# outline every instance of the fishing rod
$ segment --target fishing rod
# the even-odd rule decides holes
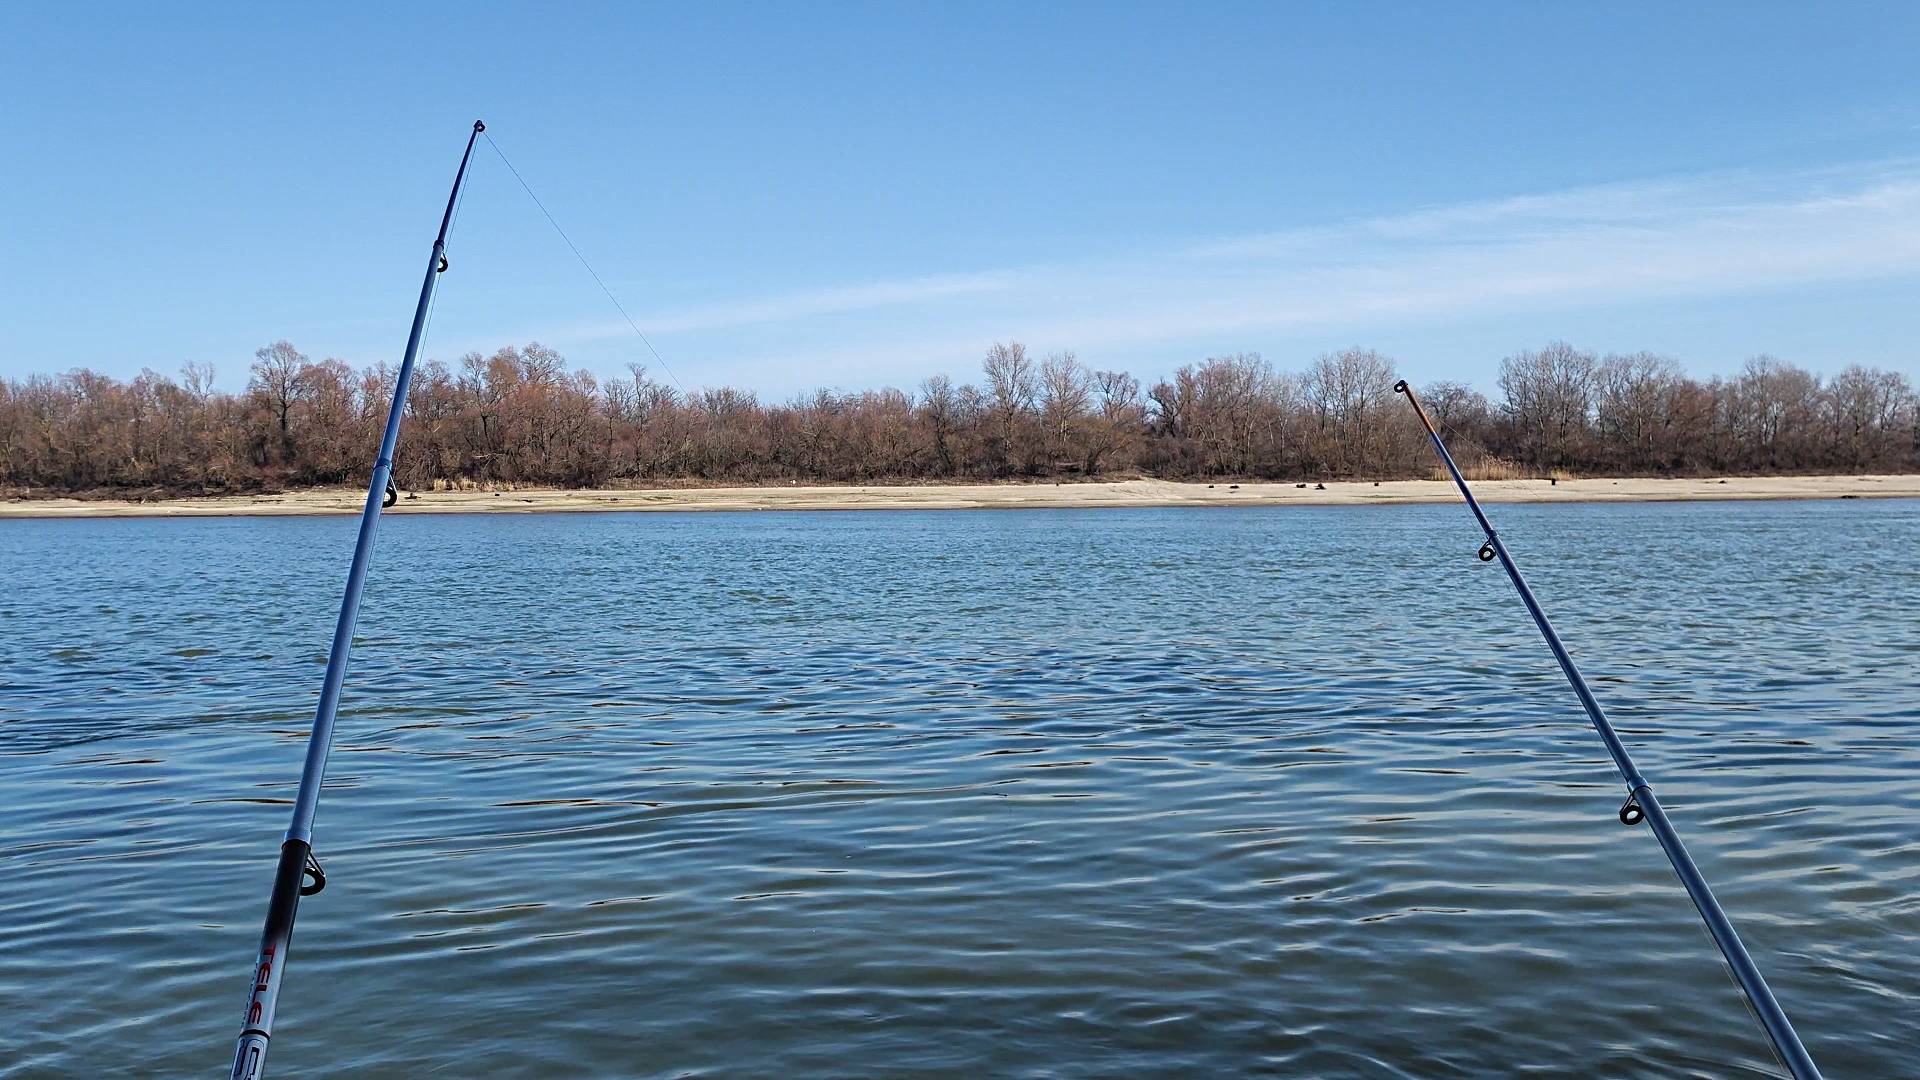
[[[1649,825],[1722,954],[1779,1061],[1796,1080],[1820,1080],[1819,1071],[1690,855],[1683,845],[1647,781],[1638,770],[1504,544],[1474,496],[1440,436],[1407,381],[1397,381],[1394,390],[1405,395],[1429,435],[1437,453],[1487,537],[1477,554],[1483,563],[1498,558],[1610,754],[1626,786],[1628,795],[1618,814],[1621,823],[1630,827],[1644,821]]]
[[[458,169],[426,271],[364,507],[290,825],[283,842],[232,1071],[232,1080],[258,1080],[262,1076],[279,994],[283,982],[296,910],[301,896],[317,894],[325,887],[326,875],[311,851],[312,825],[322,784],[339,700],[381,511],[398,499],[390,477],[411,376],[430,311],[438,276],[449,268],[445,248],[475,142],[486,126],[475,120]]]

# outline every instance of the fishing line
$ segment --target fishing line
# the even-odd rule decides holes
[[[431,326],[437,307],[438,290],[437,289],[429,300],[426,316],[422,328],[422,346],[430,338]],[[449,217],[448,239],[450,241],[457,224],[460,208],[464,203],[465,187],[463,186],[457,197],[453,211]]]
[[[447,237],[449,243],[457,227],[457,221],[464,203],[467,187],[463,185],[456,196],[454,205],[449,218]],[[422,345],[430,336],[431,326],[437,306],[438,291],[436,290],[429,300],[427,312],[422,331]]]
[[[684,395],[690,395],[685,384],[681,381],[583,254],[532,189],[491,135],[483,133],[486,140],[572,252],[614,306],[660,367],[679,387]]]
[[[457,226],[457,222],[467,189],[464,184],[459,187],[447,219],[446,241],[450,241]],[[429,298],[421,329],[420,344],[423,348],[430,335],[432,322],[437,306],[438,293],[437,288]],[[386,485],[386,497],[381,509],[386,509],[396,505],[399,500],[399,491],[390,471]],[[445,244],[442,245],[442,273],[450,264],[450,258],[445,258]],[[412,412],[411,402],[407,401],[404,406],[408,412]]]

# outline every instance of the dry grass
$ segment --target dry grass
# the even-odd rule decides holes
[[[1553,469],[1542,475],[1505,459],[1489,456],[1476,461],[1460,464],[1461,474],[1469,481],[1494,481],[1536,479],[1551,479],[1555,481],[1569,481],[1576,478],[1574,474],[1564,469]],[[1445,481],[1451,478],[1443,467],[1436,467],[1432,474],[1432,479]]]
[[[1460,464],[1460,469],[1463,477],[1470,481],[1481,481],[1523,479],[1527,474],[1519,466],[1499,458],[1487,457],[1478,461]],[[1443,467],[1436,467],[1433,472],[1433,479],[1444,481],[1452,479]]]

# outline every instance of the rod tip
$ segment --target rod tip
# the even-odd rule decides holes
[[[1404,379],[1396,382],[1393,388],[1394,392],[1399,393],[1408,393],[1408,384]]]
[[[484,121],[480,120],[476,120],[473,125],[473,131],[476,133],[484,132],[486,129]]]

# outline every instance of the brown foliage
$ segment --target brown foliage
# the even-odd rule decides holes
[[[537,343],[418,367],[396,465],[401,486],[514,484],[576,486],[649,481],[864,482],[938,478],[1038,478],[1136,474],[1284,478],[1426,476],[1434,465],[1422,433],[1393,391],[1393,362],[1365,349],[1323,355],[1298,374],[1277,371],[1256,353],[1217,357],[1179,368],[1149,389],[1125,372],[1089,370],[1069,351],[1033,361],[1019,343],[996,344],[985,354],[980,387],[934,375],[913,394],[890,388],[848,394],[824,390],[781,404],[762,404],[753,393],[722,386],[689,395],[655,381],[640,367],[604,382]],[[1733,380],[1692,380],[1671,360],[1646,353],[1601,357],[1559,342],[1503,361],[1498,404],[1459,383],[1432,383],[1423,394],[1463,466],[1478,475],[1904,470],[1920,468],[1915,394],[1904,375],[1855,366],[1827,381],[1771,357],[1757,357]],[[395,373],[384,366],[356,373],[339,359],[314,361],[284,341],[256,352],[244,393],[217,393],[210,366],[189,364],[178,383],[149,371],[126,383],[85,371],[0,381],[0,486],[35,490],[212,492],[351,482],[365,476],[380,436]]]

